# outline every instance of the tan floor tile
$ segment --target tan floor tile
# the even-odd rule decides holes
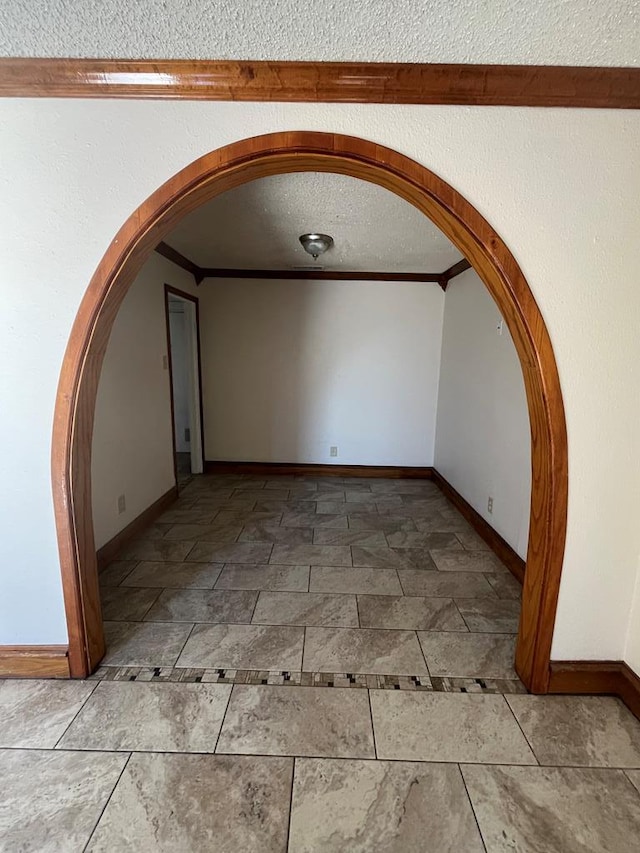
[[[268,562],[273,546],[267,543],[252,543],[222,544],[197,542],[186,558],[190,562],[206,562],[239,563],[243,564],[250,563],[258,564]]]
[[[355,595],[349,595],[296,592],[261,592],[252,619],[252,624],[291,625],[304,626],[359,627],[358,614]]]
[[[447,573],[436,571],[410,570],[400,570],[398,574],[405,595],[414,596],[441,597],[496,597],[495,592],[482,574],[472,573]]]
[[[428,671],[415,632],[411,631],[366,629],[332,628],[308,628],[306,632],[303,663],[304,671],[413,675],[427,675]]]
[[[217,748],[217,753],[226,753],[371,758],[375,757],[367,691],[324,688],[235,685],[232,694]]]
[[[304,628],[299,627],[279,626],[212,624],[196,625],[177,662],[178,667],[271,670],[288,671],[301,669],[304,634]]]
[[[429,598],[421,597],[360,595],[358,601],[360,623],[363,628],[378,628],[434,631],[468,631],[467,627],[452,598]]]
[[[606,853],[636,853],[640,836],[640,800],[620,771],[570,768],[544,768],[463,766],[462,770],[469,794],[488,853],[510,853],[514,851],[558,851],[565,853]]]
[[[436,693],[382,690],[371,690],[370,696],[378,758],[384,759],[484,763],[535,764],[535,758],[502,696],[452,693]]]
[[[157,601],[145,616],[145,621],[166,622],[203,622],[226,623],[249,623],[259,594],[253,591],[222,590],[168,589],[163,591]]]
[[[34,750],[9,749],[0,751],[0,850],[12,853],[31,851],[35,853],[69,853],[83,850],[124,767],[128,756],[104,753],[87,753]]]
[[[306,592],[309,587],[309,579],[310,569],[308,565],[295,566],[255,565],[230,564],[224,568],[216,584],[216,589],[273,590],[277,591]]]
[[[156,588],[132,587],[104,587],[101,591],[100,597],[103,619],[113,621],[141,621],[160,594],[160,589]]]
[[[169,683],[139,683],[107,681],[100,683],[65,734],[58,746],[62,749],[81,749],[115,751],[127,750],[142,751],[213,752],[231,691],[231,686],[223,684]]]
[[[470,631],[475,632],[517,633],[521,606],[519,600],[485,598],[481,599],[455,598],[455,602]]]
[[[347,546],[315,545],[285,545],[275,544],[269,562],[274,564],[285,565],[300,564],[340,566],[351,567],[351,549]]]
[[[509,571],[494,553],[486,551],[446,550],[431,550],[431,556],[439,571],[454,572],[487,572],[492,573]]]
[[[313,544],[340,545],[345,545],[349,546],[355,544],[387,547],[386,539],[383,531],[369,530],[344,530],[318,529],[314,531]]]
[[[122,582],[122,587],[136,587],[210,589],[214,586],[223,568],[223,563],[148,562],[144,561],[137,563],[136,567]]]
[[[352,545],[353,565],[357,567],[363,567],[395,569],[416,569],[428,571],[435,569],[428,549],[412,548],[397,549],[378,547],[364,547]]]
[[[640,768],[640,723],[617,698],[602,696],[527,696],[509,696],[509,704],[541,764],[603,767]]]
[[[455,766],[418,763],[300,758],[296,760],[291,815],[290,850],[296,853],[316,853],[322,851],[365,853],[372,851],[418,851],[425,853],[482,853],[484,849],[459,770]]]
[[[293,762],[289,759],[206,755],[154,754],[139,754],[132,756],[100,821],[88,849],[92,853],[112,853],[125,850],[148,851],[215,851],[219,853],[238,853],[242,851],[259,851],[263,853],[282,853],[286,847],[289,803]]]
[[[377,530],[391,534],[402,531],[415,532],[416,528],[414,520],[407,516],[399,515],[382,515],[370,512],[358,513],[353,512],[349,514],[349,528],[353,530]]]
[[[102,662],[103,665],[118,666],[173,666],[192,628],[191,624],[178,623],[132,622],[104,622],[107,647],[107,652]]]
[[[313,566],[311,570],[309,590],[313,592],[324,592],[354,594],[400,595],[402,591],[396,571],[391,569],[347,568],[328,566]]]
[[[440,676],[483,678],[517,678],[514,668],[515,648],[515,636],[502,634],[419,632],[418,635],[431,676]]]
[[[0,748],[12,747],[37,748],[52,748],[95,688],[95,683],[86,681],[25,680],[0,680]]]
[[[501,599],[521,599],[522,595],[522,586],[511,573],[502,572],[497,574],[485,574],[486,578],[496,594]]]

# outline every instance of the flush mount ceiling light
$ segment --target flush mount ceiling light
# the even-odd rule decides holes
[[[330,235],[315,233],[302,234],[299,238],[300,242],[307,253],[311,254],[315,260],[333,245],[333,239]]]

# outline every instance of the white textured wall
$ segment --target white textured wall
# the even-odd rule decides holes
[[[521,367],[512,339],[505,325],[499,335],[498,326],[502,318],[495,303],[475,271],[469,270],[451,281],[446,291],[434,466],[522,557],[526,558],[528,536],[531,488],[529,419]],[[493,513],[488,513],[488,499],[493,497]]]
[[[193,277],[154,252],[141,271],[124,300],[112,330],[99,382],[92,448],[92,497],[96,549],[102,546],[175,484],[171,419],[169,374],[162,364],[167,355],[167,341],[164,288],[165,283],[184,289],[192,289]],[[119,515],[117,505],[118,495],[125,495],[126,511]]]
[[[372,282],[208,280],[200,288],[205,441],[207,459],[370,465],[432,466],[444,294],[436,284]],[[338,446],[338,458],[330,458],[329,446]]]
[[[216,147],[250,135],[288,129],[326,130],[356,135],[393,147],[425,164],[460,190],[490,221],[517,257],[545,317],[556,353],[564,395],[569,437],[569,511],[566,552],[553,650],[554,659],[611,659],[623,656],[640,546],[640,435],[640,339],[637,334],[640,298],[637,282],[637,223],[640,219],[640,112],[630,111],[352,105],[42,100],[25,99],[0,102],[0,261],[3,310],[0,319],[0,411],[0,444],[13,450],[3,457],[5,482],[12,486],[2,492],[0,555],[0,643],[63,642],[66,637],[51,498],[49,464],[52,415],[61,360],[78,304],[96,266],[121,223],[159,184],[195,158]]]
[[[640,12],[635,0],[460,0],[365,0],[348,3],[331,0],[315,0],[310,6],[290,0],[190,0],[189,4],[156,0],[86,0],[74,3],[67,0],[4,0],[0,7],[0,51],[1,55],[78,56],[128,58],[277,59],[607,65],[639,65]]]

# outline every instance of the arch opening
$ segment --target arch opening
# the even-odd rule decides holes
[[[125,222],[99,264],[80,305],[64,357],[56,402],[52,450],[53,493],[69,639],[69,664],[72,677],[85,677],[95,668],[104,653],[91,501],[91,443],[99,376],[111,329],[124,295],[153,249],[183,216],[223,192],[253,180],[276,174],[306,171],[345,174],[386,188],[424,213],[468,259],[494,299],[509,328],[522,368],[531,428],[532,489],[527,564],[516,653],[516,671],[530,691],[540,693],[548,690],[550,652],[565,543],[568,469],[566,429],[559,378],[549,335],[532,293],[511,252],[486,220],[455,190],[426,167],[392,150],[358,138],[315,132],[285,132],[243,140],[202,156],[161,186]]]

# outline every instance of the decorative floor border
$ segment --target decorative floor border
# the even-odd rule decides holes
[[[143,667],[126,667],[102,666],[91,676],[90,680],[113,681],[208,683],[345,688],[386,689],[432,692],[498,694],[527,693],[526,687],[517,679],[494,679],[441,677],[421,675],[391,675],[294,671],[242,670],[215,668]]]

